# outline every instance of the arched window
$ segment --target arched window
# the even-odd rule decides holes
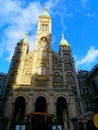
[[[72,72],[67,72],[65,76],[65,77],[67,81],[67,82],[74,83],[74,77]]]
[[[41,27],[42,31],[44,31],[44,25],[43,23]]]
[[[48,25],[46,24],[42,24],[41,28],[43,32],[44,31],[47,31],[48,29]]]
[[[56,83],[61,83],[62,81],[62,75],[60,75],[59,71],[57,74],[56,72],[53,76],[53,82]]]
[[[39,75],[46,75],[46,67],[44,67],[40,66],[38,72]]]
[[[67,59],[71,56],[67,53],[64,53],[63,56],[66,60]]]
[[[68,121],[67,108],[67,103],[65,98],[63,97],[59,97],[57,100],[56,105],[57,114],[56,112],[57,116],[58,125],[59,123],[62,127],[63,130],[64,127],[64,123],[66,120],[66,125],[68,128],[67,119]]]
[[[26,105],[25,98],[21,96],[17,97],[17,99],[15,101],[14,109],[12,119],[11,128],[9,129],[15,129],[15,125],[21,121],[23,121],[24,120],[25,110]]]

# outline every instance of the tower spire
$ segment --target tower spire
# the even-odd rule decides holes
[[[62,33],[62,39],[64,39],[64,33]]]
[[[62,38],[60,42],[60,45],[63,46],[70,46],[68,42],[64,37],[64,33],[62,33]]]
[[[28,43],[28,32],[25,32],[23,42]]]
[[[39,16],[46,16],[50,17],[50,15],[47,8],[45,7],[42,14]]]

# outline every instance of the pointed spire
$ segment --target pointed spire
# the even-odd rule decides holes
[[[28,43],[28,34],[29,33],[25,32],[23,42]]]
[[[28,37],[28,32],[25,32],[24,37]]]
[[[68,42],[64,37],[64,33],[62,33],[62,38],[60,42],[60,45],[63,46],[70,46]]]
[[[64,34],[62,32],[62,39],[64,39]]]
[[[48,10],[45,6],[44,11],[48,12]]]
[[[45,7],[42,14],[39,16],[46,16],[50,17],[50,14],[48,13],[48,9]]]

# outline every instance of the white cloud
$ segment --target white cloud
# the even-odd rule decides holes
[[[96,49],[92,46],[91,46],[86,55],[86,56],[81,59],[76,61],[76,68],[78,68],[82,65],[83,68],[84,66],[87,67],[91,65],[91,64],[95,62],[98,57],[98,49]]]
[[[49,9],[56,7],[56,5],[61,1],[59,0],[54,0],[56,1],[52,0],[48,0],[45,4],[45,6]]]
[[[35,44],[36,28],[38,21],[38,17],[42,11],[43,10],[43,6],[45,7],[46,5],[49,9],[49,10],[53,9],[58,3],[61,0],[57,0],[54,2],[53,0],[49,0],[41,6],[40,2],[28,2],[28,4],[24,9],[23,5],[26,4],[22,2],[24,1],[12,0],[5,0],[5,2],[2,0],[0,0],[0,5],[3,5],[0,8],[0,33],[2,36],[1,40],[0,38],[1,48],[2,50],[5,49],[5,52],[9,54],[8,55],[6,58],[8,60],[10,60],[12,56],[13,52],[17,42],[23,38],[25,32],[29,32],[30,33],[29,38],[29,42],[30,50],[35,48]],[[1,51],[1,56],[3,52],[4,51]],[[5,47],[6,45],[6,49]]]
[[[22,38],[24,37],[24,33],[28,31],[29,32],[34,32],[34,33],[31,33],[29,37],[30,41],[30,48],[32,48],[34,49],[35,42],[34,41],[35,31],[36,31],[35,28],[37,24],[38,20],[38,15],[39,17],[40,12],[42,12],[42,9],[40,3],[34,2],[29,4],[27,7],[23,8],[22,5],[22,4],[24,4],[19,1],[16,2],[15,0],[5,0],[5,2],[2,0],[0,1],[0,5],[2,5],[0,9],[0,15],[1,19],[0,26],[0,33],[3,34],[1,40],[0,38],[1,48],[6,50],[4,51],[8,53],[8,57],[5,59],[9,59],[11,58],[15,47],[17,42]],[[31,43],[31,41],[32,42],[32,46]],[[6,45],[6,49],[5,47]],[[31,40],[32,38],[32,41]]]

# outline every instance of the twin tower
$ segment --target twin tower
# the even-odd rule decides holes
[[[38,27],[36,37],[36,46],[35,50],[31,51],[29,51],[29,45],[27,32],[24,37],[21,41],[17,43],[11,62],[11,64],[9,70],[7,82],[6,87],[6,94],[3,112],[4,117],[7,117],[10,121],[7,122],[7,130],[11,130],[16,128],[16,124],[18,124],[21,120],[21,122],[30,120],[31,122],[30,128],[28,124],[28,129],[31,130],[37,130],[39,126],[44,130],[52,129],[52,125],[58,123],[60,127],[64,130],[73,130],[74,128],[72,121],[79,113],[80,112],[78,99],[77,97],[79,93],[78,88],[78,84],[77,79],[74,62],[72,54],[70,45],[69,44],[65,39],[63,34],[62,33],[62,38],[60,42],[59,49],[59,54],[56,53],[52,48],[52,28],[51,17],[46,8],[45,8],[43,12],[39,17],[38,23]],[[48,120],[49,119],[46,124],[46,116]],[[49,127],[50,124],[50,129]]]

